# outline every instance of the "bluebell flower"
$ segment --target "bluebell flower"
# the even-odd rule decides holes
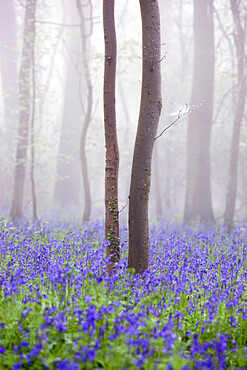
[[[79,364],[71,362],[69,359],[67,359],[57,362],[55,362],[56,366],[56,369],[61,370],[79,370]]]
[[[31,356],[29,357],[33,357],[38,358],[40,352],[42,348],[42,347],[41,343],[39,343],[33,347],[30,351],[29,355]]]
[[[236,327],[238,326],[238,322],[236,318],[233,316],[230,317],[230,322],[231,326]]]
[[[18,370],[22,368],[22,361],[18,361],[17,363],[13,365],[12,370]]]

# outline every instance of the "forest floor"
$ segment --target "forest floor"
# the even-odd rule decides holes
[[[127,229],[121,230],[121,260],[114,276],[109,277],[106,272],[106,244],[104,240],[104,226],[99,222],[92,223],[82,228],[79,224],[51,223],[38,230],[28,225],[16,226],[3,220],[0,224],[0,369],[7,369],[123,369],[247,369],[247,264],[246,250],[247,230],[239,227],[229,236],[220,228],[214,229],[203,226],[188,227],[180,224],[159,223],[152,227],[150,239],[150,269],[140,276],[127,269]]]

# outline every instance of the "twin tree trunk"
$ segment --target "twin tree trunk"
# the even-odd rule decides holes
[[[247,71],[245,67],[245,49],[246,27],[242,27],[240,16],[240,9],[235,0],[230,0],[235,31],[234,38],[237,60],[238,91],[237,96],[237,101],[235,110],[232,139],[231,146],[228,181],[226,200],[226,206],[224,216],[224,224],[229,232],[233,228],[233,224],[237,189],[238,166],[239,148],[241,125],[244,113],[245,102]]]
[[[192,89],[191,104],[196,106],[195,110],[189,117],[188,123],[187,146],[187,166],[185,207],[184,218],[185,222],[198,217],[203,221],[214,222],[214,217],[212,207],[210,175],[210,141],[213,111],[214,73],[214,36],[213,13],[213,0],[194,0],[194,65]]]
[[[135,144],[132,168],[129,203],[129,244],[128,267],[134,268],[137,273],[141,271],[144,272],[149,267],[149,233],[148,210],[149,197],[151,180],[151,169],[153,148],[162,106],[161,95],[161,78],[160,63],[161,59],[160,52],[161,47],[160,34],[160,18],[158,0],[140,0],[141,13],[142,19],[142,60],[143,64],[141,101],[138,126]]]
[[[105,178],[105,237],[109,244],[107,247],[107,257],[111,259],[108,264],[108,272],[111,273],[114,269],[115,263],[119,261],[120,257],[119,236],[119,227],[118,196],[118,181],[119,159],[119,154],[117,138],[116,123],[115,100],[116,63],[116,54],[117,50],[115,29],[114,10],[115,0],[103,0],[103,18],[105,45],[105,58],[104,81],[104,117],[105,137],[106,155]]]
[[[19,112],[19,122],[18,133],[17,148],[15,169],[14,178],[14,184],[12,204],[10,213],[10,217],[14,220],[20,218],[22,214],[23,197],[25,174],[27,151],[29,131],[31,103],[30,81],[32,62],[32,58],[34,47],[35,18],[36,0],[27,0],[25,11],[25,20],[23,40],[23,45],[19,78],[20,107]]]

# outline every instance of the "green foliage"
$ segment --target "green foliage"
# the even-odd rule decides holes
[[[237,272],[229,265],[233,259],[233,249],[227,242],[220,247],[198,239],[199,254],[207,253],[209,265],[214,264],[218,267],[208,284],[215,280],[217,289],[212,290],[198,283],[198,269],[194,269],[192,264],[188,267],[189,261],[193,261],[195,251],[187,249],[185,253],[187,257],[179,258],[179,253],[166,255],[166,264],[156,272],[152,270],[144,276],[139,277],[135,274],[135,270],[120,266],[116,276],[110,277],[106,274],[105,246],[102,242],[102,231],[92,226],[78,233],[71,227],[63,228],[43,229],[39,232],[21,232],[15,228],[9,228],[7,220],[3,219],[0,224],[2,242],[0,250],[0,352],[0,368],[11,369],[21,361],[21,368],[48,369],[60,368],[62,361],[71,361],[70,365],[73,369],[75,358],[82,369],[137,369],[141,367],[146,370],[153,369],[155,363],[156,369],[166,369],[168,364],[176,370],[180,370],[186,365],[193,370],[197,362],[205,359],[205,353],[214,359],[214,368],[220,368],[217,352],[211,343],[219,344],[227,337],[227,362],[229,370],[247,366],[245,346],[247,342],[247,323],[244,307],[246,307],[246,284],[242,287],[239,283],[245,273],[244,262]],[[162,256],[165,250],[164,243],[159,242],[155,247],[156,257]],[[193,350],[198,335],[198,346],[208,343],[208,349],[201,353]],[[236,298],[237,289],[242,289],[242,294],[237,305],[228,304]],[[216,299],[224,290],[228,296],[228,303]],[[229,280],[224,278],[223,262],[229,267]],[[245,247],[240,243],[235,253],[240,257]],[[183,276],[188,269],[190,280],[184,282]],[[136,362],[145,353],[145,360],[141,365]],[[122,260],[126,254],[125,245],[122,251]],[[222,264],[218,263],[220,253]],[[213,238],[217,243],[217,234]],[[183,290],[178,288],[183,283]],[[190,246],[189,236],[187,242]]]

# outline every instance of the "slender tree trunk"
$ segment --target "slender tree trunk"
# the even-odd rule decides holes
[[[25,16],[25,20],[23,40],[23,44],[19,80],[20,102],[19,122],[18,133],[17,148],[15,169],[14,178],[14,184],[12,204],[10,214],[11,219],[17,219],[21,217],[22,213],[23,197],[26,162],[29,130],[30,118],[30,76],[32,60],[32,54],[34,46],[34,25],[36,5],[36,0],[26,0]]]
[[[17,114],[19,105],[18,88],[17,61],[16,29],[16,20],[13,0],[0,0],[0,47],[1,57],[0,61],[1,71],[1,77],[3,94],[4,104],[4,116],[8,130],[8,134],[11,134],[8,139],[12,139],[8,146],[12,147],[13,143],[13,133],[17,126]]]
[[[119,236],[119,229],[118,194],[118,180],[119,158],[116,124],[115,99],[116,62],[116,54],[117,50],[115,29],[114,10],[115,0],[103,0],[103,16],[105,47],[105,59],[104,82],[104,119],[105,135],[106,155],[105,178],[105,236],[109,243],[107,247],[107,257],[111,257],[108,267],[108,272],[111,273],[114,269],[115,263],[119,261],[120,257]]]
[[[76,2],[80,20],[81,37],[82,49],[82,54],[83,70],[86,84],[87,92],[86,110],[81,134],[80,143],[80,151],[81,167],[84,189],[84,205],[83,222],[89,221],[91,212],[91,202],[90,185],[89,181],[87,161],[86,152],[86,137],[89,125],[91,120],[93,100],[92,91],[92,85],[89,66],[88,60],[87,49],[87,39],[91,36],[93,27],[92,12],[92,4],[90,0],[88,2],[90,9],[90,29],[86,35],[85,18],[83,12],[83,7],[86,6],[81,4],[81,0],[76,0]]]
[[[151,176],[152,153],[160,115],[162,106],[161,99],[161,91],[160,52],[161,47],[160,36],[160,18],[158,1],[140,0],[141,13],[142,19],[142,45],[143,50],[142,55],[143,64],[141,101],[138,126],[135,144],[132,166],[129,206],[129,244],[128,267],[134,268],[137,273],[141,271],[144,272],[149,267],[149,233],[148,210]]]
[[[243,119],[245,103],[245,97],[247,85],[246,83],[247,73],[245,66],[245,49],[246,27],[244,28],[241,23],[240,14],[240,8],[235,0],[230,0],[235,30],[234,39],[237,59],[238,73],[238,89],[237,102],[235,110],[231,147],[229,169],[228,181],[226,199],[226,206],[224,216],[224,224],[229,231],[233,228],[233,224],[235,208],[237,188],[239,145],[241,125]]]
[[[55,187],[54,188],[54,199],[55,203],[61,206],[64,206],[68,204],[78,204],[79,198],[79,180],[80,176],[79,157],[78,140],[80,124],[80,114],[81,114],[79,98],[78,77],[75,66],[78,61],[72,60],[68,60],[66,68],[66,79],[63,112],[62,123],[59,146]]]
[[[56,180],[54,188],[54,202],[58,205],[63,207],[69,204],[79,204],[80,163],[79,142],[81,122],[80,89],[79,91],[78,74],[77,67],[80,62],[80,56],[79,52],[80,48],[80,40],[69,31],[65,40],[68,52],[65,54],[66,64],[66,76],[64,102],[63,106],[62,123],[58,153],[57,169],[56,174]],[[77,13],[74,1],[64,3],[64,17],[68,17],[72,22],[76,18],[77,20]]]
[[[35,139],[34,128],[35,124],[36,100],[36,88],[35,67],[35,20],[34,18],[34,23],[33,34],[34,32],[33,40],[32,61],[32,100],[30,130],[30,134],[31,156],[31,163],[30,172],[31,186],[32,198],[33,218],[33,222],[38,221],[37,210],[37,199],[36,195],[35,178],[34,174],[35,166]]]
[[[186,49],[187,42],[186,41],[186,36],[183,31],[183,27],[184,9],[184,2],[185,1],[181,0],[179,2],[179,11],[177,23],[178,31],[179,35],[179,39],[181,58],[181,82],[184,83],[184,79],[187,73],[189,64],[188,61],[188,53]]]
[[[191,102],[192,105],[200,106],[189,117],[188,123],[187,144],[187,161],[186,190],[184,220],[187,221],[199,217],[201,220],[213,222],[214,218],[212,206],[210,175],[210,143],[213,108],[214,76],[214,37],[213,14],[213,0],[194,0],[194,65]]]
[[[17,60],[16,29],[16,18],[13,0],[0,0],[0,66],[2,94],[3,101],[4,127],[1,133],[3,145],[2,150],[4,150],[5,155],[3,157],[0,170],[0,200],[2,205],[8,206],[8,196],[13,185],[13,170],[15,159],[15,154],[13,150],[15,143],[16,132],[18,120],[18,110],[19,106],[18,85]]]

